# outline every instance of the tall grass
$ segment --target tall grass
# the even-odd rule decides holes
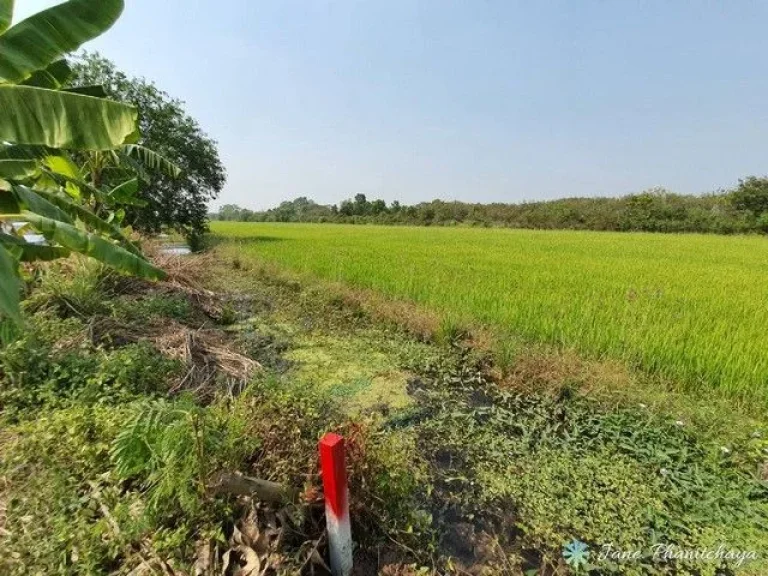
[[[241,258],[257,257],[325,278],[379,291],[395,297],[409,299],[458,320],[479,322],[526,338],[574,348],[588,354],[622,359],[631,365],[672,378],[690,388],[704,390],[714,387],[744,398],[768,399],[768,240],[761,237],[731,237],[593,232],[425,228],[216,222],[212,227]]]

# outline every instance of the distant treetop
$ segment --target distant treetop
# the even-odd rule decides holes
[[[768,232],[768,178],[748,177],[733,190],[697,196],[676,194],[660,188],[618,198],[568,198],[559,200],[511,204],[498,203],[486,204],[436,200],[405,207],[396,200],[389,205],[381,199],[369,201],[364,194],[358,194],[352,199],[343,201],[338,205],[321,205],[304,197],[281,203],[278,207],[264,211],[254,211],[231,204],[224,206],[211,217],[219,220],[263,222],[315,222],[360,223],[451,226],[452,225],[510,227],[514,228],[716,233],[721,234]]]

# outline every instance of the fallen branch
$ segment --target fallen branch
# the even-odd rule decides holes
[[[226,494],[240,496],[254,496],[261,501],[273,503],[294,502],[299,494],[298,490],[281,484],[261,479],[253,478],[233,473],[221,472],[216,474],[208,485],[208,489],[215,494]]]

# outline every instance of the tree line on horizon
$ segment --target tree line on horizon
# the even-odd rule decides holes
[[[277,207],[264,211],[254,211],[232,204],[225,205],[209,216],[214,220],[252,222],[285,222],[455,226],[464,226],[619,231],[690,232],[726,234],[753,233],[768,233],[768,177],[751,177],[741,180],[735,189],[702,195],[681,195],[659,188],[616,198],[571,198],[513,204],[501,203],[473,203],[437,200],[402,206],[397,200],[389,204],[380,199],[370,201],[363,193],[335,205],[321,205],[305,197],[283,202]]]

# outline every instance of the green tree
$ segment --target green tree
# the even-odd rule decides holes
[[[224,186],[226,175],[215,142],[204,133],[196,120],[187,114],[180,100],[174,99],[151,82],[141,78],[129,78],[110,61],[96,53],[84,53],[74,64],[73,85],[102,85],[109,98],[135,105],[139,111],[140,139],[138,143],[160,154],[181,169],[180,177],[175,178],[166,171],[148,167],[141,172],[145,182],[138,195],[147,204],[126,208],[126,222],[138,229],[152,233],[158,232],[167,227],[182,233],[195,248],[207,227],[207,203],[216,198]]]
[[[353,211],[354,215],[362,216],[368,213],[369,205],[365,194],[357,193],[354,198]]]
[[[217,219],[225,221],[241,221],[242,219],[243,210],[240,206],[233,204],[226,204],[221,207],[216,215]]]
[[[759,218],[764,214],[768,214],[768,178],[764,177],[760,178],[754,176],[750,176],[743,180],[740,180],[738,186],[730,195],[731,201],[734,207],[738,210],[745,210],[750,212],[755,216]]]

